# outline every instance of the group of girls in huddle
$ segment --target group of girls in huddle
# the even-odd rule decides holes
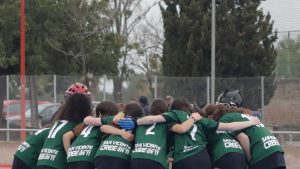
[[[237,91],[225,91],[218,97],[218,104],[207,105],[203,111],[189,103],[186,98],[177,98],[172,102],[171,107],[162,99],[154,99],[150,106],[150,115],[143,117],[143,108],[136,103],[126,104],[123,111],[119,112],[116,103],[109,101],[103,101],[96,108],[96,116],[92,116],[90,93],[84,85],[76,83],[66,91],[66,102],[54,118],[55,122],[51,128],[40,130],[20,145],[14,157],[13,169],[63,169],[67,168],[78,169],[164,169],[168,168],[179,169],[280,169],[286,168],[281,147],[276,139],[263,125],[258,119],[249,115],[249,110],[240,108],[242,101]]]

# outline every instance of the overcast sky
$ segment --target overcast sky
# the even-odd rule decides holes
[[[262,5],[261,6],[265,12],[269,11],[271,15],[272,20],[274,20],[274,30],[276,29],[280,32],[291,31],[295,31],[299,30],[299,35],[300,33],[300,0],[265,0],[267,1],[262,1]],[[163,33],[162,22],[162,18],[158,4],[151,9],[147,15],[148,20],[155,24],[157,28],[162,30]],[[112,81],[107,79],[106,84],[106,91],[110,93],[112,93],[113,88]],[[143,1],[142,5],[145,7],[150,6],[155,2],[161,1],[159,0],[143,0]],[[284,34],[280,34],[282,35],[286,34],[285,32]],[[137,70],[137,72],[141,72],[139,71]]]
[[[279,32],[284,31],[292,31],[299,30],[300,32],[300,0],[267,0],[262,2],[261,6],[265,12],[269,11],[271,15],[272,20],[274,20],[274,27],[275,29],[276,27]],[[148,17],[150,17],[154,19],[155,20],[160,20],[161,18],[160,10],[157,4],[151,11],[148,15]],[[156,2],[160,0],[144,0],[144,3],[148,5],[151,4],[156,1]]]
[[[262,2],[262,7],[264,11],[269,11],[271,15],[271,17],[274,21],[274,28],[277,28],[279,32],[284,31],[294,31],[299,30],[300,32],[300,0],[269,0]]]

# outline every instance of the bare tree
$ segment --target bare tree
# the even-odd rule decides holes
[[[154,96],[154,92],[153,79],[154,75],[159,75],[161,72],[161,62],[160,60],[162,56],[163,44],[164,39],[163,36],[163,30],[161,20],[156,22],[152,20],[147,19],[145,23],[141,25],[140,29],[136,32],[134,38],[138,45],[136,50],[135,51],[131,56],[136,56],[130,58],[130,65],[139,71],[142,71],[146,76],[146,78],[148,82],[149,91],[151,91],[153,98]]]
[[[117,70],[118,70],[118,74],[113,79],[113,84],[114,86],[113,93],[115,101],[119,102],[122,101],[122,85],[124,81],[134,70],[128,65],[128,57],[131,51],[136,50],[137,43],[129,38],[133,35],[134,31],[139,23],[144,20],[146,15],[150,10],[154,6],[159,2],[154,2],[148,6],[143,8],[142,4],[143,0],[112,0],[110,4],[110,11],[114,11],[112,13],[113,23],[111,29],[115,33],[116,37],[120,40],[118,45],[115,45],[113,51],[118,58],[119,58],[119,62]]]
[[[90,80],[88,75],[92,73],[93,70],[89,70],[87,63],[88,58],[93,56],[95,54],[99,54],[101,50],[102,46],[102,41],[104,40],[104,36],[109,32],[109,20],[106,15],[108,2],[105,1],[93,0],[88,1],[84,0],[66,0],[68,1],[60,2],[63,6],[65,10],[65,14],[68,16],[69,20],[67,23],[71,26],[72,31],[68,32],[67,37],[62,37],[65,39],[72,39],[72,44],[69,48],[65,48],[58,46],[54,43],[48,38],[46,40],[49,45],[54,49],[58,51],[66,56],[73,57],[77,64],[80,66],[81,74],[84,78],[85,84],[89,85]]]

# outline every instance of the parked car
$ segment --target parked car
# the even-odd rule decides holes
[[[61,105],[62,104],[54,104],[52,105],[51,105],[47,107],[43,110],[41,111],[39,115],[40,115],[41,123],[42,127],[48,124],[51,124],[52,117],[56,112]]]
[[[20,100],[4,100],[3,105],[3,110],[0,112],[5,116],[13,116],[18,115],[19,117],[21,109],[20,104]],[[31,101],[27,100],[25,102],[25,111],[29,109],[30,107],[30,102]],[[44,101],[38,101],[38,105],[43,104],[48,104],[52,102]]]
[[[2,127],[6,127],[7,125],[6,117],[16,116],[20,116],[21,107],[20,106],[20,100],[3,100],[3,106],[1,111],[0,109],[0,126]],[[31,101],[27,100],[25,102],[25,111],[29,109],[30,107],[30,102]],[[49,103],[51,102],[45,101],[38,101],[38,104],[44,104]]]
[[[51,123],[51,119],[54,113],[56,112],[60,105],[58,104],[50,103],[46,103],[44,104],[39,104],[38,107],[38,112],[40,123],[40,127],[44,126],[47,124]],[[6,117],[7,123],[8,123],[15,126],[20,126],[20,119],[21,119],[20,115],[17,115],[13,116],[8,116]],[[27,109],[25,113],[26,121],[26,125],[27,127],[31,127],[31,108]]]

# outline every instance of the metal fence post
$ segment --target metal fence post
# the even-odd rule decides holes
[[[8,102],[9,98],[9,75],[6,75],[6,99]],[[10,132],[8,131],[7,130],[6,135],[7,135],[6,140],[9,141],[10,141]],[[10,127],[9,123],[10,122],[6,121],[7,128],[9,129]],[[7,116],[9,115],[9,110],[6,112],[8,113]],[[9,109],[9,106],[6,107]]]
[[[263,111],[264,107],[264,76],[261,76],[261,106],[262,120],[264,123],[264,109]]]
[[[216,29],[216,0],[212,0],[212,15],[211,20],[212,24],[211,37],[212,41],[211,39],[211,103],[214,103],[215,101],[215,68],[215,53],[216,43],[215,45],[216,35],[215,33]]]
[[[154,80],[154,99],[158,98],[157,97],[157,75],[155,75]]]
[[[106,100],[106,77],[107,79],[106,75],[104,75],[103,80],[103,100]]]
[[[53,88],[53,98],[54,96],[53,101],[56,107],[57,99],[57,79],[55,74],[53,77],[53,85],[54,83]]]
[[[207,103],[206,104],[210,103],[210,78],[208,75],[207,80]]]

